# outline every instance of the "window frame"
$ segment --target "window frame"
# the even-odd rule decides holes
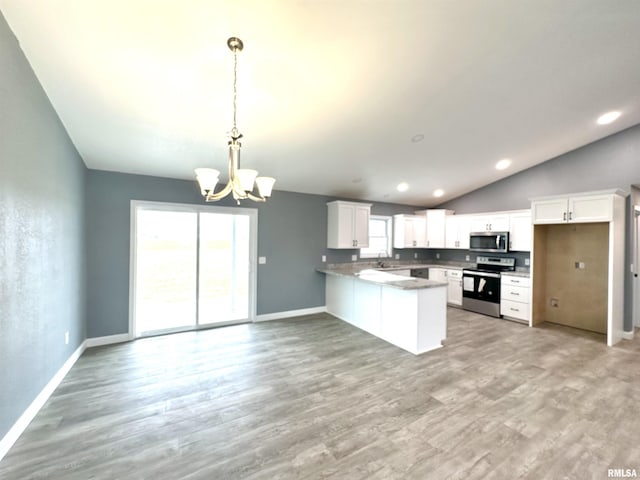
[[[380,251],[368,251],[371,247],[360,249],[360,258],[391,258],[393,253],[392,250],[393,218],[392,216],[382,215],[370,215],[369,222],[373,220],[382,221],[386,222],[386,234],[387,246],[383,256]],[[372,236],[371,234],[372,230],[371,225],[369,225],[369,244],[372,244],[371,240]],[[374,237],[378,239],[383,237]]]

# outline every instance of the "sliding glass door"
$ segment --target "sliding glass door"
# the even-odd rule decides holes
[[[131,327],[137,337],[248,321],[253,317],[255,293],[255,266],[257,210],[251,209],[220,207],[204,207],[144,202],[132,202],[132,262]]]
[[[249,217],[245,215],[210,213],[200,213],[200,246],[198,320],[200,325],[207,325],[238,320],[247,319],[249,315],[250,227]]]

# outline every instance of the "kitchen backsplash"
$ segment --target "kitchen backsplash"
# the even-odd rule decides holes
[[[481,253],[458,249],[394,249],[392,260],[387,258],[381,259],[386,261],[390,260],[395,261],[407,262],[412,261],[445,262],[468,262],[475,263],[478,256],[512,257],[516,259],[516,268],[530,268],[526,263],[530,258],[530,252],[510,252],[505,254],[495,253]],[[374,258],[360,258],[358,249],[340,250],[328,249],[326,255],[328,264],[353,263],[352,255],[357,255],[357,262],[368,262],[378,260]],[[394,258],[397,254],[401,257],[398,259]]]
[[[530,252],[487,253],[473,252],[468,250],[454,249],[429,249],[424,251],[426,255],[425,259],[430,261],[459,262],[469,261],[475,264],[477,256],[508,257],[516,259],[516,268],[527,268],[531,267],[527,263],[530,258]],[[466,259],[468,255],[469,260]]]

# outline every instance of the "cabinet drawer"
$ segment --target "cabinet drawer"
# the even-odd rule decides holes
[[[527,287],[515,286],[502,284],[501,289],[501,300],[505,300],[518,302],[525,303],[529,303],[530,289]]]
[[[501,277],[501,285],[509,285],[525,287],[530,287],[530,277],[513,276],[502,274]]]
[[[454,270],[447,270],[447,277],[449,278],[462,279],[462,270],[456,270],[458,269]]]
[[[500,311],[501,315],[515,318],[527,321],[529,321],[529,307],[530,307],[529,303],[523,303],[515,302],[507,300],[502,300],[500,306]]]

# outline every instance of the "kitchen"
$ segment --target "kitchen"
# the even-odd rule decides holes
[[[371,478],[357,468],[386,464],[376,477],[402,476],[410,458],[415,478],[447,478],[454,470],[485,479],[490,464],[497,479],[526,473],[537,478],[585,478],[638,458],[635,389],[633,340],[605,348],[605,336],[632,338],[640,323],[637,282],[640,130],[637,103],[637,12],[631,4],[612,9],[606,2],[571,5],[450,5],[414,1],[409,8],[381,4],[364,9],[357,3],[252,6],[253,28],[245,37],[247,55],[239,60],[241,121],[246,137],[246,165],[279,179],[268,203],[244,203],[258,214],[255,300],[249,323],[228,328],[235,340],[214,364],[205,348],[200,359],[166,353],[186,334],[131,341],[130,317],[132,201],[205,206],[192,169],[210,163],[224,169],[230,105],[229,56],[223,41],[235,32],[214,1],[198,4],[206,15],[174,14],[168,4],[141,11],[119,1],[99,6],[74,1],[51,5],[5,0],[0,8],[0,58],[2,238],[0,361],[13,367],[1,372],[0,444],[3,478],[30,478],[11,471],[16,462],[50,476],[151,475],[136,468],[182,468],[174,476],[242,477],[189,469],[224,460],[269,476],[283,456],[293,476],[313,462],[326,461],[335,473]],[[326,315],[331,295],[319,270],[329,265],[379,261],[360,257],[360,248],[328,248],[327,204],[336,200],[371,203],[371,216],[415,215],[420,210],[445,210],[444,243],[393,248],[386,262],[429,267],[437,280],[425,280],[446,310],[447,333],[430,332],[429,353],[415,356]],[[563,296],[568,273],[559,271],[554,243],[568,246],[580,256],[569,260],[572,275],[596,272],[607,293],[596,298],[600,317],[624,322],[623,330],[606,328],[595,341],[462,310],[463,296],[456,273],[478,266],[478,257],[515,258],[511,278],[530,278],[528,286],[512,284],[514,295],[501,301],[517,321],[528,315],[530,324],[579,305]],[[125,350],[157,345],[166,385],[181,364],[208,369],[192,378],[209,378],[218,367],[237,388],[222,389],[220,409],[193,402],[194,422],[174,422],[178,401],[128,403],[116,414],[123,396],[133,398],[132,371],[117,379],[111,367],[122,366]],[[474,252],[464,245],[472,230],[460,216],[510,213],[534,216],[532,199],[544,206],[538,223],[528,219],[534,251]],[[625,192],[624,241],[620,241],[619,207],[587,229],[568,221],[573,194],[618,190]],[[151,413],[132,428],[119,425],[97,437],[87,422],[107,420],[91,407],[121,419],[134,417],[143,409]],[[86,347],[115,346],[89,349],[81,360],[95,365],[71,370],[70,382],[51,397],[54,408],[30,421]],[[164,442],[149,430],[156,419],[170,425],[190,423],[195,427]],[[204,426],[219,425],[217,411],[240,418],[212,437],[198,436]],[[110,383],[120,391],[72,398],[81,373],[97,394]],[[599,125],[596,117],[611,108],[622,111],[618,123]],[[600,258],[575,239],[593,234]],[[493,163],[508,155],[514,160],[511,170],[496,170]],[[479,335],[471,320],[501,327]],[[237,203],[229,198],[217,204],[233,211]],[[243,398],[252,400],[249,412],[237,407]],[[332,412],[299,422],[307,412]],[[394,188],[401,180],[411,184],[403,194]],[[197,332],[210,339],[223,328]],[[449,184],[433,184],[446,171]],[[262,423],[262,413],[281,423]],[[196,399],[213,399],[205,390]],[[233,376],[249,366],[246,377]]]
[[[379,254],[377,262],[356,262],[358,255],[352,255],[352,264],[334,264],[317,270],[326,275],[327,312],[416,354],[438,348],[446,338],[446,316],[443,304],[532,326],[548,321],[606,335],[606,344],[612,346],[625,337],[623,313],[624,211],[625,193],[617,190],[537,198],[532,200],[532,210],[459,215],[450,210],[436,209],[417,211],[413,215],[399,214],[393,217],[393,247],[397,250],[407,248],[414,249],[414,262],[399,262],[399,254],[385,264]],[[327,247],[331,249],[351,249],[357,245],[366,250],[369,246],[369,215],[371,204],[340,201],[328,202]],[[604,232],[605,241],[593,244],[593,235],[583,232],[574,237],[573,244],[587,244],[589,252],[576,253],[575,270],[563,267],[556,256],[582,250],[575,246],[567,251],[565,243],[554,257],[555,242],[546,240],[546,231],[551,225],[564,225],[573,228],[594,225]],[[442,298],[422,302],[424,312],[415,318],[409,314],[385,314],[378,311],[402,311],[395,302],[395,308],[385,305],[384,298],[395,288],[426,293],[427,289],[442,290]],[[418,262],[416,249],[443,248],[447,246],[463,251],[465,262],[446,262],[437,251],[434,263]],[[404,321],[410,322],[411,341],[394,342],[389,332],[403,328]],[[386,286],[366,295],[357,295],[359,280]],[[436,335],[421,341],[414,336],[429,325],[436,325]],[[599,299],[584,311],[576,307],[584,296]],[[568,312],[552,311],[566,302],[571,304],[572,320],[567,319]],[[532,249],[538,266],[533,283],[530,272]],[[547,291],[560,275],[566,284]],[[593,271],[594,260],[604,258],[603,268]],[[523,266],[516,267],[516,259],[514,252],[519,252]],[[592,281],[580,280],[587,272]],[[375,318],[375,328],[367,322]],[[475,264],[469,261],[477,253]],[[410,278],[431,280],[421,282]],[[549,302],[551,310],[545,308]]]

